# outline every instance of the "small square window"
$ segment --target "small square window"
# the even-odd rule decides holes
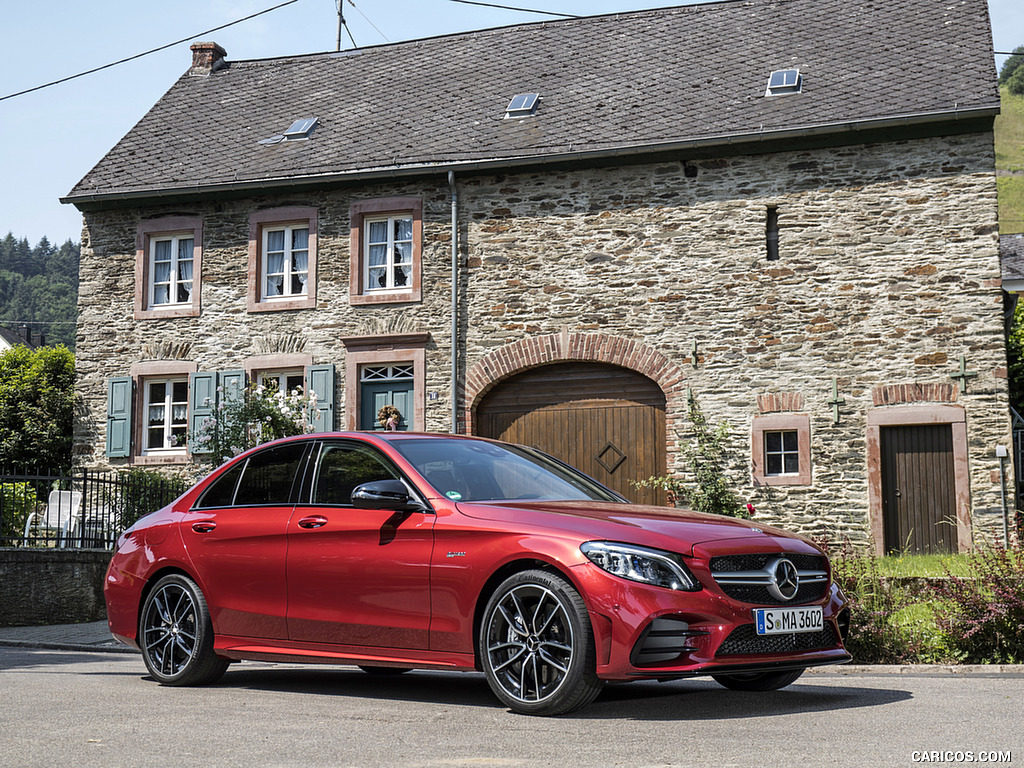
[[[799,461],[798,432],[794,430],[764,432],[765,469],[766,475],[793,475],[799,473]]]
[[[757,415],[753,418],[751,439],[752,463],[752,480],[755,485],[811,485],[810,419],[807,414],[783,412]]]

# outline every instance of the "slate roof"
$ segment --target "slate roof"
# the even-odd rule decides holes
[[[1000,255],[1002,270],[1002,279],[1004,283],[1012,281],[1019,285],[1024,281],[1024,234],[1007,234],[1000,236]]]
[[[850,128],[995,114],[999,101],[986,0],[729,0],[722,2],[513,26],[340,52],[230,63],[209,76],[183,76],[135,127],[63,199],[75,203],[229,188],[464,168],[615,154],[811,132],[846,131]],[[804,89],[798,96],[764,97],[771,71],[799,67]],[[283,132],[295,119],[319,116],[320,123],[310,140],[264,145],[259,141]],[[542,94],[536,117],[503,119],[510,97],[527,91]]]

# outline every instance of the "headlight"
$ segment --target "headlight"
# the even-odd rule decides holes
[[[623,543],[596,541],[583,543],[580,548],[583,553],[589,560],[602,569],[616,576],[638,582],[681,591],[699,591],[701,586],[678,557],[671,553]]]

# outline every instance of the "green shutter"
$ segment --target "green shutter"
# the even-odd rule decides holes
[[[245,374],[244,370],[231,370],[218,373],[218,391],[223,401],[233,400],[237,400],[243,397],[246,383]]]
[[[133,381],[131,377],[116,377],[108,380],[107,385],[108,391],[107,410],[106,447],[106,456],[113,458],[130,457],[131,448],[133,387]]]
[[[214,417],[218,400],[217,395],[218,373],[191,373],[189,379],[189,449],[192,454],[202,454],[211,452],[205,441],[200,441],[196,439],[205,421]]]
[[[321,433],[334,431],[334,401],[335,367],[332,363],[328,365],[314,365],[306,368],[306,379],[311,393],[316,395],[317,401],[316,407],[310,415],[314,433]]]

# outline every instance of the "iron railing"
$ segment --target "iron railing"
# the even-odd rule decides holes
[[[111,471],[81,470],[65,473],[42,470],[7,470],[0,468],[0,546],[93,548],[110,549],[123,529],[140,517],[173,501],[186,487],[185,481],[139,470],[117,472]]]

